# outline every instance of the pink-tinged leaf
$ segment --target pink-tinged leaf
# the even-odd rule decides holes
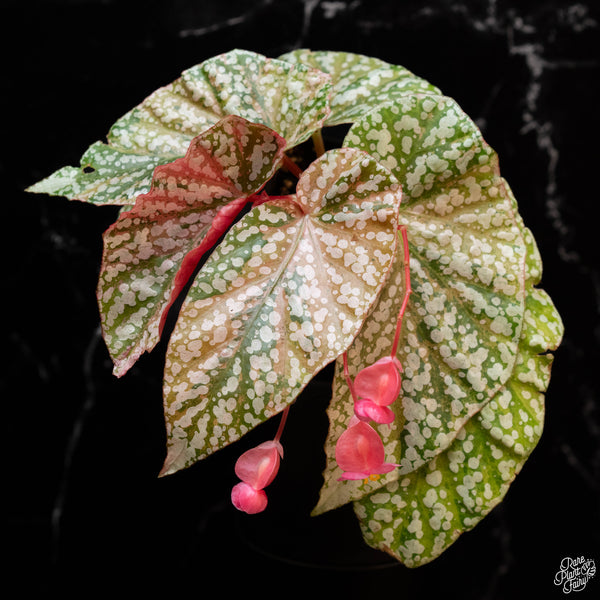
[[[232,488],[231,496],[232,504],[239,510],[251,514],[256,514],[264,511],[268,503],[267,496],[263,489],[257,490],[245,482],[240,482]]]
[[[218,240],[229,228],[248,200],[246,196],[233,200],[218,210],[213,219],[209,229],[201,243],[186,254],[174,279],[169,300],[163,310],[159,326],[159,336],[161,336],[168,315],[168,311],[186,285],[202,257],[207,251],[215,245]]]
[[[123,375],[143,352],[151,350],[158,342],[167,312],[195,269],[200,259],[217,241],[233,221],[250,197],[262,187],[278,167],[283,155],[285,140],[266,127],[231,115],[193,140],[185,157],[156,168],[151,191],[139,197],[131,210],[122,214],[104,235],[104,253],[98,287],[98,294],[104,337],[115,366],[114,373],[119,376]]]
[[[380,424],[388,424],[393,422],[395,418],[395,413],[390,409],[385,406],[381,406],[369,399],[363,399],[356,402],[354,406],[354,414],[360,419],[364,421],[373,421]]]
[[[256,490],[260,490],[268,486],[274,479],[279,469],[280,459],[283,455],[283,450],[280,443],[272,440],[263,443],[247,451],[238,458],[235,467],[235,473],[242,481],[250,485]]]
[[[342,353],[353,341],[385,281],[397,247],[397,218],[401,194],[397,180],[365,153],[346,149],[329,151],[312,164],[299,178],[296,195],[262,201],[233,226],[199,272],[189,290],[167,349],[164,392],[168,453],[162,473],[167,475],[187,466],[234,441],[290,404],[318,371]]]
[[[385,453],[382,441],[377,432],[369,425],[363,421],[357,420],[340,436],[336,445],[335,455],[337,463],[344,473],[339,480],[349,479],[353,480],[366,478],[370,475],[388,473],[399,465],[385,463]]]
[[[357,375],[354,382],[354,388],[356,393],[359,398],[369,399],[373,402],[381,406],[387,406],[393,403],[397,398],[401,389],[400,362],[395,358],[386,356],[372,365],[361,370]]]

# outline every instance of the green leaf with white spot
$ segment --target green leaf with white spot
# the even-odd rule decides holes
[[[345,380],[341,360],[337,363],[332,402],[329,408],[330,429],[326,444],[327,464],[316,514],[360,498],[422,466],[448,447],[461,429],[505,384],[515,365],[524,312],[524,269],[526,245],[514,212],[512,196],[498,172],[497,158],[473,123],[450,98],[415,96],[373,110],[350,129],[345,143],[363,149],[390,168],[404,186],[399,222],[406,227],[409,245],[412,292],[405,316],[397,355],[404,368],[401,396],[391,407],[397,415],[394,423],[377,427],[386,448],[386,461],[400,464],[400,468],[376,480],[338,482],[341,472],[335,461],[335,444],[353,415],[353,402]],[[405,294],[403,252],[398,253],[388,281],[377,303],[348,354],[351,377],[391,351],[396,326],[396,319]]]
[[[318,371],[345,351],[358,332],[377,297],[390,270],[397,245],[398,210],[401,196],[398,181],[371,157],[353,148],[329,151],[311,165],[299,178],[295,195],[272,199],[260,204],[233,226],[195,278],[182,308],[167,350],[164,394],[168,444],[168,454],[161,474],[170,474],[189,465],[233,441],[290,404]]]
[[[331,112],[324,125],[330,126],[353,122],[373,108],[383,103],[393,101],[404,96],[424,93],[439,94],[438,88],[418,77],[404,67],[390,64],[382,60],[351,53],[331,51],[311,51],[307,49],[299,49],[282,55],[279,59],[295,64],[303,64],[313,67],[331,75],[332,91],[330,104]]]
[[[420,566],[436,558],[464,532],[470,530],[502,500],[512,482],[535,447],[542,433],[544,416],[544,394],[549,384],[552,355],[545,353],[558,347],[563,333],[562,321],[545,291],[533,287],[541,271],[541,264],[531,233],[524,229],[528,245],[528,279],[526,309],[517,362],[511,376],[501,390],[460,431],[448,449],[427,464],[354,503],[364,537],[371,546],[388,552],[409,567]]]
[[[66,166],[28,189],[33,192],[57,195],[98,204],[130,204],[137,195],[148,192],[154,168],[184,155],[192,139],[228,115],[237,115],[249,121],[267,126],[286,140],[287,148],[291,148],[307,139],[318,130],[329,113],[328,100],[330,89],[329,76],[302,64],[295,65],[248,51],[234,50],[208,60],[187,70],[173,83],[159,89],[114,124],[108,133],[107,144],[96,142],[84,154],[79,168]]]
[[[149,191],[153,172],[156,166],[173,160],[179,155],[135,154],[97,141],[89,147],[82,157],[80,167],[63,167],[51,175],[30,187],[27,191],[65,197],[96,204],[117,205],[132,204],[136,196]]]
[[[229,116],[193,140],[185,156],[155,170],[151,192],[139,196],[131,210],[121,213],[118,219],[104,234],[104,251],[98,286],[98,297],[104,338],[115,365],[114,374],[122,376],[143,352],[151,350],[158,342],[167,312],[189,279],[202,256],[211,248],[230,225],[252,195],[259,191],[277,169],[283,157],[285,141],[268,127],[251,123],[239,117]]]

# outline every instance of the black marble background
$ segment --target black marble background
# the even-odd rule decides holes
[[[561,597],[552,580],[562,557],[583,555],[600,563],[600,434],[598,358],[600,294],[597,193],[600,96],[598,92],[600,15],[596,1],[444,0],[289,0],[223,1],[11,0],[2,4],[2,114],[1,169],[3,217],[1,290],[5,337],[2,379],[5,520],[3,540],[8,578],[19,586],[10,598],[49,597],[53,592],[87,599],[99,590],[109,597],[143,597],[152,591],[178,597],[256,593],[263,597],[364,597],[503,599]],[[161,383],[164,344],[145,357],[122,379],[113,378],[109,358],[99,333],[95,288],[100,261],[102,232],[116,217],[115,209],[25,193],[23,189],[65,164],[75,165],[89,144],[104,137],[111,123],[158,87],[171,82],[186,68],[237,46],[274,56],[297,47],[354,51],[403,65],[440,87],[474,118],[500,157],[502,170],[519,200],[521,213],[538,241],[545,267],[543,282],[564,319],[567,334],[555,360],[543,438],[500,506],[430,565],[411,571],[364,545],[350,507],[316,518],[307,517],[319,489],[330,368],[323,372],[294,405],[284,437],[287,455],[269,495],[273,510],[253,518],[237,513],[228,502],[235,460],[242,450],[270,436],[276,423],[261,426],[242,442],[179,474],[157,480],[164,453]],[[580,596],[599,597],[599,574]]]

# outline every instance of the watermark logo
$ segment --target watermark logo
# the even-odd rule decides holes
[[[586,586],[590,579],[594,577],[596,570],[595,561],[592,559],[587,559],[582,556],[574,558],[568,557],[563,558],[560,564],[560,567],[554,578],[554,584],[562,587],[562,591],[567,594],[573,591],[582,591]]]

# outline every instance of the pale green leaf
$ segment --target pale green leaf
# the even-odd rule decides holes
[[[169,474],[189,465],[233,441],[290,404],[318,371],[336,358],[351,344],[379,293],[390,268],[397,243],[396,229],[400,195],[397,180],[367,154],[351,148],[329,151],[309,167],[299,179],[296,195],[272,199],[255,207],[233,227],[198,274],[191,287],[170,340],[166,362],[164,395],[169,450],[162,473]]]
[[[328,100],[330,90],[329,75],[303,65],[295,65],[247,51],[235,50],[208,60],[186,71],[174,82],[157,90],[113,125],[107,137],[108,145],[97,141],[83,155],[80,168],[64,167],[42,181],[30,187],[29,191],[57,195],[98,204],[132,204],[132,198],[149,190],[153,169],[184,155],[191,140],[226,116],[237,115],[249,121],[267,126],[286,140],[286,148],[291,148],[309,138],[322,124],[329,113]]]
[[[131,204],[136,196],[149,191],[153,171],[157,165],[173,160],[177,155],[167,156],[152,154],[135,154],[97,141],[82,155],[80,168],[64,167],[27,189],[31,192],[50,194],[100,204]]]
[[[502,500],[511,484],[539,440],[543,428],[544,412],[544,395],[549,383],[552,358],[551,354],[539,354],[557,348],[563,333],[562,321],[547,294],[531,286],[539,264],[534,242],[530,237],[528,246],[532,251],[528,263],[531,267],[524,323],[516,366],[504,387],[461,429],[449,448],[426,465],[353,504],[365,539],[372,546],[388,552],[409,567],[416,567],[435,559],[464,532],[472,528]]]
[[[454,102],[446,97],[412,97],[374,110],[354,125],[347,136],[347,143],[367,151],[392,170],[404,186],[399,222],[407,228],[411,260],[412,291],[397,354],[404,368],[402,393],[392,408],[396,413],[395,423],[378,427],[386,448],[386,461],[400,464],[400,468],[375,481],[337,482],[341,472],[335,461],[335,444],[353,415],[353,403],[343,375],[341,361],[337,362],[332,403],[329,408],[330,430],[326,444],[327,464],[319,503],[314,512],[319,513],[364,496],[385,484],[413,471],[446,449],[467,421],[487,403],[506,382],[514,366],[524,313],[524,282],[525,242],[513,210],[512,198],[498,172],[496,156],[482,138],[480,132]],[[351,376],[390,352],[405,288],[402,252],[398,253],[389,279],[358,337],[348,352]]]
[[[404,96],[423,93],[436,94],[440,93],[436,87],[416,76],[404,67],[390,64],[378,59],[351,53],[332,51],[312,51],[305,49],[298,49],[283,55],[279,59],[295,64],[305,64],[331,75],[332,91],[330,106],[332,112],[324,124],[328,126],[352,122],[380,104],[392,101]]]

